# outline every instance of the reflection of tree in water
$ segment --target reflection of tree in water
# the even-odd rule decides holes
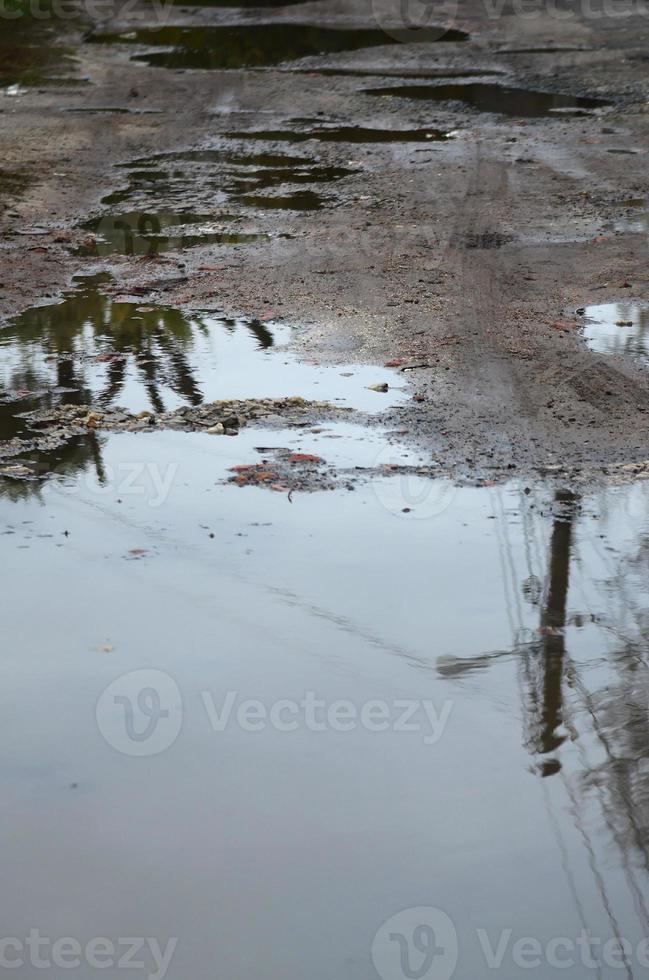
[[[17,502],[34,497],[42,498],[45,485],[39,477],[76,478],[83,473],[92,469],[99,484],[105,483],[105,473],[101,450],[104,437],[89,429],[89,434],[73,438],[54,450],[28,453],[14,461],[28,463],[38,477],[34,480],[24,480],[0,477],[0,496],[12,502]]]
[[[202,397],[187,361],[185,350],[193,344],[192,322],[179,310],[171,308],[138,306],[132,303],[115,303],[98,289],[105,277],[97,277],[77,292],[70,293],[61,304],[30,309],[16,319],[12,328],[2,336],[19,345],[28,361],[36,354],[54,359],[56,387],[62,389],[59,404],[77,404],[94,400],[85,379],[89,367],[80,357],[89,340],[110,354],[125,355],[109,361],[107,385],[98,400],[105,405],[110,405],[123,389],[129,362],[134,363],[155,411],[165,410],[160,386],[166,386],[193,405],[200,404]],[[13,381],[27,382],[29,366],[23,376]]]
[[[612,353],[649,356],[649,308],[644,308],[635,303],[621,303],[615,304],[616,313],[609,334],[611,340],[610,349]],[[632,324],[632,326],[619,325],[619,324]]]
[[[76,404],[96,401],[105,406],[114,404],[124,387],[130,365],[134,365],[153,410],[160,412],[165,410],[164,388],[171,391],[191,407],[201,404],[203,397],[189,362],[197,330],[207,335],[210,329],[202,318],[168,307],[151,307],[134,303],[114,302],[99,290],[108,277],[99,276],[91,278],[79,291],[68,294],[62,304],[29,309],[0,335],[4,345],[19,352],[18,368],[13,371],[4,393],[4,414],[13,417],[19,411],[59,404]],[[262,323],[255,320],[246,324],[261,349],[273,346],[272,335]],[[20,408],[6,400],[17,391],[38,392],[31,397],[25,396],[27,407],[20,401]],[[99,373],[106,376],[105,385],[96,397],[88,381]],[[55,383],[44,377],[44,363],[53,365]],[[84,359],[89,349],[105,361],[96,366],[92,357]],[[6,418],[1,432],[5,438],[12,433]],[[220,323],[226,329],[235,329],[237,322],[225,320]]]
[[[613,937],[624,937],[623,913],[616,908],[626,901],[620,881],[612,874],[610,848],[614,849],[626,889],[642,927],[649,931],[649,694],[648,642],[649,638],[649,611],[645,603],[649,573],[649,538],[641,542],[634,557],[611,563],[612,577],[604,583],[603,594],[613,610],[596,626],[613,640],[607,656],[597,658],[598,669],[606,673],[606,683],[587,684],[584,677],[594,671],[589,659],[584,663],[572,657],[566,640],[570,578],[575,566],[575,532],[580,512],[580,500],[573,492],[555,494],[553,521],[546,559],[545,587],[540,589],[534,574],[523,581],[520,592],[538,612],[538,630],[532,640],[520,620],[519,631],[525,642],[515,642],[513,647],[464,660],[448,658],[437,667],[441,676],[453,681],[506,660],[516,663],[523,722],[523,746],[536,760],[539,776],[558,778],[566,795],[568,809]],[[584,911],[570,866],[560,822],[552,807],[550,794],[544,794],[549,819],[581,924],[587,928]],[[605,858],[602,854],[595,828],[605,830]],[[612,608],[619,601],[626,616],[623,626]],[[635,976],[632,962],[623,963],[627,976]],[[513,571],[511,552],[503,564]],[[562,759],[562,746],[570,745],[568,757]]]
[[[132,381],[133,367],[153,411],[159,413],[165,410],[165,393],[171,392],[184,403],[195,407],[202,403],[203,397],[190,362],[197,333],[208,336],[211,329],[204,319],[194,314],[190,317],[178,309],[114,301],[99,290],[111,277],[100,275],[84,280],[81,288],[66,295],[62,303],[28,309],[0,333],[0,341],[10,363],[0,384],[0,439],[33,436],[19,414],[39,409],[55,408],[67,404],[92,404],[106,407],[117,404],[128,380]],[[61,465],[83,455],[78,448],[66,455],[66,449],[57,449],[55,453],[39,453],[39,461],[47,470],[54,461]],[[272,335],[261,322],[256,320],[245,323],[259,348],[270,348],[273,343]],[[235,320],[222,320],[218,325],[227,331],[237,329],[241,325]],[[88,444],[87,462],[99,449],[99,444],[91,439]],[[35,484],[21,484],[33,489]]]

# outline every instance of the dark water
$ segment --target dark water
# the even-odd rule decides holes
[[[45,86],[54,84],[67,86],[83,84],[82,80],[74,77],[75,62],[70,58],[70,50],[61,45],[57,37],[56,18],[35,19],[27,16],[14,17],[17,8],[8,1],[5,5],[11,16],[0,18],[0,87],[13,85],[30,86]]]
[[[283,24],[273,23],[260,25],[237,25],[192,27],[164,26],[160,28],[144,28],[124,34],[109,34],[93,35],[91,41],[105,43],[128,43],[172,49],[135,56],[137,60],[142,60],[151,65],[165,68],[230,69],[276,64],[312,55],[349,51],[395,43],[380,29],[334,29],[301,24]],[[456,41],[466,39],[467,35],[459,31],[446,31],[439,40]]]
[[[309,166],[313,163],[308,157],[279,153],[246,153],[229,147],[216,149],[190,149],[158,154],[118,165],[123,168],[144,167],[157,167],[160,163],[175,162],[202,163],[214,163],[248,167],[261,167],[275,169],[289,169],[291,173],[300,172],[302,168]],[[142,179],[146,179],[148,175],[142,171]],[[160,176],[159,170],[154,176]]]
[[[365,90],[369,94],[383,96],[396,96],[404,98],[423,99],[438,102],[461,102],[480,111],[529,118],[548,116],[559,110],[580,109],[590,109],[607,105],[603,100],[501,86],[497,84],[472,83],[465,85],[456,84],[388,87]]]
[[[88,256],[104,256],[116,253],[128,256],[153,255],[174,249],[180,249],[212,244],[235,245],[254,243],[269,240],[266,234],[226,231],[219,227],[220,223],[208,215],[197,215],[192,213],[137,211],[118,214],[111,213],[87,222],[84,228],[97,236],[96,242],[81,247],[80,254]]]
[[[595,49],[582,46],[538,46],[535,47],[501,48],[496,50],[495,54],[532,54],[537,53],[560,54],[574,52],[587,52]]]
[[[75,113],[102,114],[133,115],[156,115],[161,114],[164,110],[156,109],[148,109],[117,106],[75,106],[73,107],[64,107],[60,110],[64,112]]]
[[[121,165],[121,169],[130,168],[128,185],[107,196],[102,203],[110,206],[130,204],[134,212],[124,215],[107,215],[94,220],[87,227],[93,231],[102,230],[102,236],[117,243],[124,254],[141,254],[156,250],[156,242],[166,248],[187,246],[199,238],[208,244],[209,224],[234,220],[233,211],[250,208],[304,211],[321,209],[329,200],[327,196],[303,186],[311,183],[319,189],[358,172],[350,167],[325,166],[312,157],[247,152],[239,146],[218,149],[189,150],[157,155]],[[213,216],[185,214],[174,210],[177,201],[195,201],[202,206],[215,208]],[[199,221],[205,225],[201,236],[177,229],[166,237],[163,230],[168,226],[195,224]],[[236,243],[234,234],[220,232],[223,243]],[[242,233],[239,242],[261,240],[259,236]],[[139,251],[132,251],[136,246],[131,230],[137,232]],[[168,205],[169,211],[162,210],[162,202]],[[212,237],[210,241],[216,243],[221,239]]]
[[[312,191],[307,190],[283,195],[254,195],[242,194],[239,198],[240,203],[245,206],[257,209],[268,209],[302,211],[320,210],[327,205],[327,198]]]
[[[390,69],[381,67],[362,69],[325,68],[316,67],[300,69],[286,69],[296,74],[319,75],[327,76],[368,77],[422,78],[426,79],[439,78],[464,78],[494,76],[506,74],[501,70],[495,69],[443,68],[400,68]]]
[[[583,329],[583,335],[589,347],[599,353],[630,356],[643,361],[649,360],[649,308],[645,302],[633,300],[587,306],[585,310],[585,325]]]
[[[362,143],[407,142],[425,142],[441,140],[448,138],[447,134],[440,130],[432,128],[410,130],[402,129],[386,129],[357,126],[320,126],[304,131],[290,129],[274,130],[235,131],[224,134],[230,139],[250,139],[280,142],[297,143],[315,140],[323,142]]]
[[[0,199],[7,198],[14,200],[20,196],[29,184],[29,175],[24,172],[17,172],[0,170]]]

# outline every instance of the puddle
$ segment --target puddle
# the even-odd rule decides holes
[[[590,348],[599,353],[630,356],[645,361],[649,358],[649,305],[636,301],[586,306],[585,311],[585,325],[583,329],[583,336]]]
[[[466,85],[455,84],[447,85],[387,87],[365,90],[366,94],[429,100],[439,102],[461,102],[480,111],[529,118],[548,116],[558,113],[567,114],[608,105],[603,100],[507,87],[494,84],[471,83]]]
[[[97,237],[96,241],[78,248],[79,255],[94,257],[103,257],[113,254],[132,256],[154,255],[173,249],[181,249],[210,244],[237,245],[268,241],[270,237],[266,234],[226,231],[210,215],[198,215],[190,213],[160,212],[128,212],[106,215],[87,222],[83,227]]]
[[[76,474],[52,482],[41,499],[0,500],[5,575],[2,711],[4,829],[11,842],[2,871],[8,886],[1,911],[8,936],[28,936],[37,893],[41,936],[62,935],[61,908],[72,908],[81,936],[156,935],[161,946],[178,937],[167,980],[209,976],[217,943],[221,973],[243,979],[367,977],[394,945],[382,935],[407,927],[394,910],[439,908],[457,937],[458,980],[484,976],[504,929],[502,976],[522,975],[513,943],[534,935],[549,977],[556,959],[579,962],[586,928],[597,969],[575,966],[569,976],[613,979],[621,972],[601,950],[623,935],[636,978],[644,974],[635,953],[646,936],[648,751],[647,600],[649,496],[647,483],[579,496],[540,485],[454,489],[440,480],[414,488],[391,476],[347,492],[288,495],[222,484],[228,468],[259,456],[254,432],[233,440],[163,433],[102,438],[101,455]],[[390,457],[383,435],[334,427],[317,435],[290,430],[263,434],[265,444],[367,465]],[[440,912],[426,925],[440,937]],[[249,715],[239,705],[255,698]]]
[[[244,206],[260,209],[270,209],[304,211],[320,210],[328,203],[328,199],[311,191],[303,191],[282,196],[278,195],[242,195],[237,198]]]
[[[279,153],[247,153],[229,148],[219,149],[189,149],[153,155],[116,165],[120,168],[147,167],[158,167],[161,163],[174,162],[230,164],[236,166],[290,169],[292,172],[295,167],[300,169],[310,165],[314,162],[303,156]],[[143,171],[142,176],[146,179],[147,174]]]
[[[232,139],[261,140],[278,142],[299,143],[313,140],[323,142],[343,142],[359,144],[368,143],[403,142],[429,142],[451,138],[443,131],[432,128],[410,130],[352,126],[329,126],[310,129],[302,132],[290,129],[229,132],[223,135]]]
[[[154,109],[136,108],[116,106],[74,106],[72,107],[64,107],[59,110],[62,112],[69,113],[104,114],[115,114],[126,115],[130,114],[137,115],[155,115],[162,114],[164,110],[160,109]]]
[[[495,54],[537,54],[542,53],[555,54],[559,54],[575,52],[588,52],[596,49],[580,46],[541,46],[539,47],[530,47],[506,48],[496,49]]]
[[[70,50],[57,43],[56,32],[42,22],[36,21],[32,18],[11,16],[3,19],[0,34],[0,87],[7,87],[8,94],[19,93],[19,86],[77,85],[85,83],[82,79],[69,78],[61,74],[63,69],[74,66]]]
[[[84,404],[124,407],[133,412],[148,410],[158,413],[185,405],[192,406],[229,398],[275,398],[295,395],[376,413],[400,400],[403,382],[399,375],[387,369],[353,365],[349,369],[300,363],[285,347],[291,336],[289,328],[280,323],[229,319],[212,312],[185,313],[176,308],[115,300],[101,292],[111,279],[101,275],[81,280],[79,287],[58,304],[30,308],[0,331],[2,362],[0,406],[0,439],[26,435],[28,429],[20,414],[40,408]],[[368,384],[390,384],[388,395],[369,390]]]
[[[360,171],[346,167],[327,166],[312,158],[280,154],[256,153],[230,148],[179,151],[136,160],[129,164],[121,164],[119,169],[132,168],[129,174],[129,185],[111,194],[101,202],[106,205],[122,205],[126,202],[138,202],[140,214],[120,215],[99,220],[109,222],[109,239],[114,226],[121,241],[119,229],[122,224],[129,229],[140,228],[151,237],[151,230],[190,221],[173,213],[159,213],[156,207],[145,208],[145,201],[199,200],[204,204],[220,207],[233,204],[261,209],[319,210],[329,201],[327,197],[311,190],[293,190],[292,186],[331,184]],[[234,214],[218,215],[218,221],[233,220]],[[257,193],[281,188],[281,192],[271,196]],[[244,235],[241,241],[262,240]],[[97,220],[87,227],[95,232]],[[173,169],[164,169],[164,164],[171,164]],[[144,252],[149,250],[144,242]]]
[[[378,29],[326,28],[302,24],[273,23],[258,25],[232,25],[193,27],[165,26],[158,28],[146,28],[126,33],[94,35],[89,40],[101,43],[127,43],[156,48],[163,47],[169,50],[134,55],[135,60],[143,61],[153,66],[175,69],[233,69],[275,64],[308,56],[349,51],[395,43],[387,34]],[[440,29],[439,41],[461,41],[469,37],[464,32]],[[422,40],[435,40],[429,34],[435,31],[431,28]]]
[[[435,79],[442,78],[465,78],[495,76],[504,75],[504,71],[495,69],[439,68],[434,69],[404,68],[390,69],[381,67],[364,69],[322,68],[316,66],[312,68],[296,69],[287,69],[288,73],[313,75],[359,77],[414,78]]]
[[[15,200],[25,191],[30,181],[29,176],[24,173],[0,170],[0,198],[9,197]]]

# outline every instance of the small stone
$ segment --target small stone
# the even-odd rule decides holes
[[[225,426],[221,423],[217,423],[216,425],[209,427],[211,428],[206,429],[206,433],[212,435],[223,435],[225,432]]]

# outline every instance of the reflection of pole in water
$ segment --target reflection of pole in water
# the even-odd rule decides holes
[[[541,722],[541,752],[552,752],[564,739],[556,734],[563,721],[562,692],[565,665],[565,629],[573,523],[576,497],[570,492],[555,494],[555,503],[564,507],[564,514],[554,519],[550,546],[548,591],[541,618],[543,665],[543,684]]]
[[[570,491],[560,491],[555,494],[555,506],[560,512],[556,514],[553,523],[548,562],[548,586],[540,617],[541,641],[535,645],[532,663],[527,655],[524,672],[526,676],[530,709],[527,744],[532,753],[547,754],[557,749],[565,739],[558,732],[564,722],[563,699],[563,686],[566,664],[565,632],[573,524],[578,497]]]

